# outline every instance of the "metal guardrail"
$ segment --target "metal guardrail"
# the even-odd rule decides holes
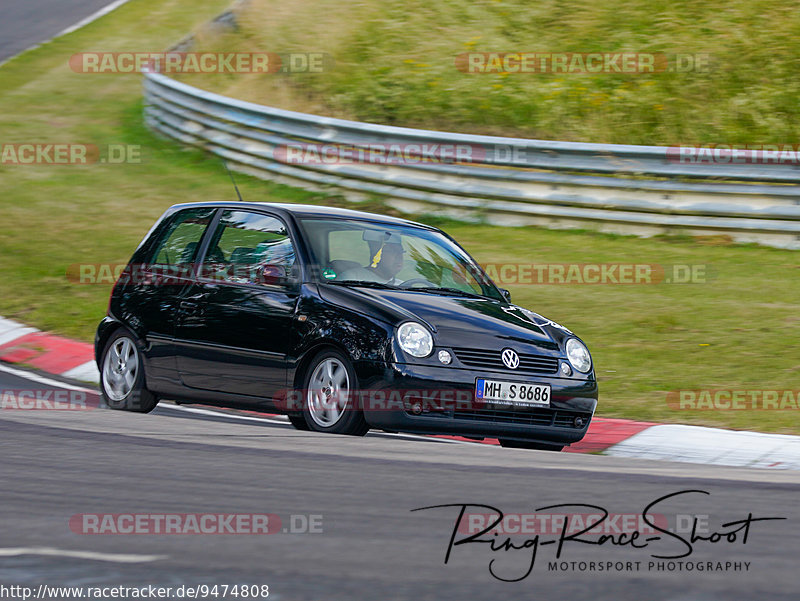
[[[199,146],[228,160],[231,167],[260,177],[318,190],[333,187],[353,200],[377,195],[399,209],[414,212],[440,212],[459,218],[505,225],[533,224],[556,228],[577,227],[643,235],[678,231],[691,234],[728,234],[734,239],[800,250],[800,169],[797,163],[761,165],[747,164],[697,164],[677,162],[672,148],[648,146],[610,145],[534,140],[430,131],[349,121],[289,111],[237,100],[195,88],[157,73],[147,73],[144,82],[146,123],[152,128],[183,143]],[[469,162],[447,161],[355,162],[351,164],[287,160],[286,147],[304,144],[329,145],[365,149],[420,144],[470,147]]]

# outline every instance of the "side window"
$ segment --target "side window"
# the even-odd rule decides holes
[[[287,283],[296,261],[295,251],[286,226],[277,218],[257,213],[234,210],[225,210],[209,246],[204,262],[203,273],[205,278],[234,283],[282,285]]]
[[[190,264],[195,261],[201,240],[215,212],[215,208],[202,208],[200,209],[188,209],[181,211],[174,215],[153,252],[149,262],[159,265],[181,265]]]

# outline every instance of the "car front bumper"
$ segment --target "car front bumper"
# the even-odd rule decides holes
[[[597,404],[598,389],[595,379],[579,379],[529,375],[519,376],[503,372],[409,364],[393,364],[381,367],[362,365],[356,368],[365,393],[361,404],[366,419],[372,427],[389,430],[430,434],[446,434],[480,438],[504,438],[567,445],[581,440],[585,435]],[[474,397],[476,378],[484,378],[551,385],[550,408],[513,407],[508,404],[476,401]]]

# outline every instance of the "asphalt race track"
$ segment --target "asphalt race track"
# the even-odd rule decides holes
[[[2,538],[0,545],[0,582],[34,586],[38,584],[160,586],[249,583],[270,585],[270,599],[441,599],[541,597],[548,593],[573,599],[624,598],[692,600],[769,598],[796,599],[796,560],[800,546],[796,497],[800,476],[797,472],[740,469],[518,450],[372,434],[364,439],[302,433],[282,423],[233,415],[196,413],[167,403],[146,416],[95,408],[84,411],[0,410],[0,463]],[[572,543],[565,547],[560,561],[641,561],[640,572],[548,571],[556,546],[542,546],[530,576],[513,584],[494,579],[488,569],[493,556],[497,574],[510,580],[524,574],[530,562],[529,552],[491,552],[484,543],[455,547],[447,566],[443,560],[459,508],[412,511],[430,505],[473,503],[519,513],[558,503],[591,503],[614,513],[640,514],[649,503],[670,493],[693,489],[711,494],[692,493],[660,504],[661,514],[705,515],[710,531],[729,531],[720,525],[748,517],[785,517],[789,520],[752,523],[746,544],[697,542],[693,554],[682,561],[750,562],[747,572],[647,571],[651,550]],[[322,532],[306,533],[303,518],[296,518],[298,532],[267,534],[83,534],[69,526],[75,514],[194,513],[277,513],[283,529],[292,527],[291,515],[316,516]],[[685,545],[666,537],[652,548],[652,554],[681,554]],[[2,557],[4,549],[57,548],[57,554]],[[33,384],[2,372],[2,387],[17,390]],[[117,554],[144,556],[144,561],[126,564],[115,559]],[[63,557],[64,552],[96,552],[91,558]],[[513,534],[517,546],[532,537]]]
[[[110,4],[113,0],[1,0],[0,5],[0,62],[1,62],[34,45],[49,39],[98,10]]]

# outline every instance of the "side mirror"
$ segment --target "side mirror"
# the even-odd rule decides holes
[[[506,301],[511,302],[511,294],[509,290],[507,289],[502,289],[501,287],[500,291],[505,299]]]
[[[258,278],[257,283],[262,285],[281,286],[289,288],[293,288],[298,284],[298,280],[296,270],[292,269],[288,274],[286,266],[278,264],[265,264],[259,270],[257,276]]]
[[[266,285],[284,285],[286,280],[287,280],[284,268],[278,265],[270,264],[262,266],[258,274],[258,283]]]

